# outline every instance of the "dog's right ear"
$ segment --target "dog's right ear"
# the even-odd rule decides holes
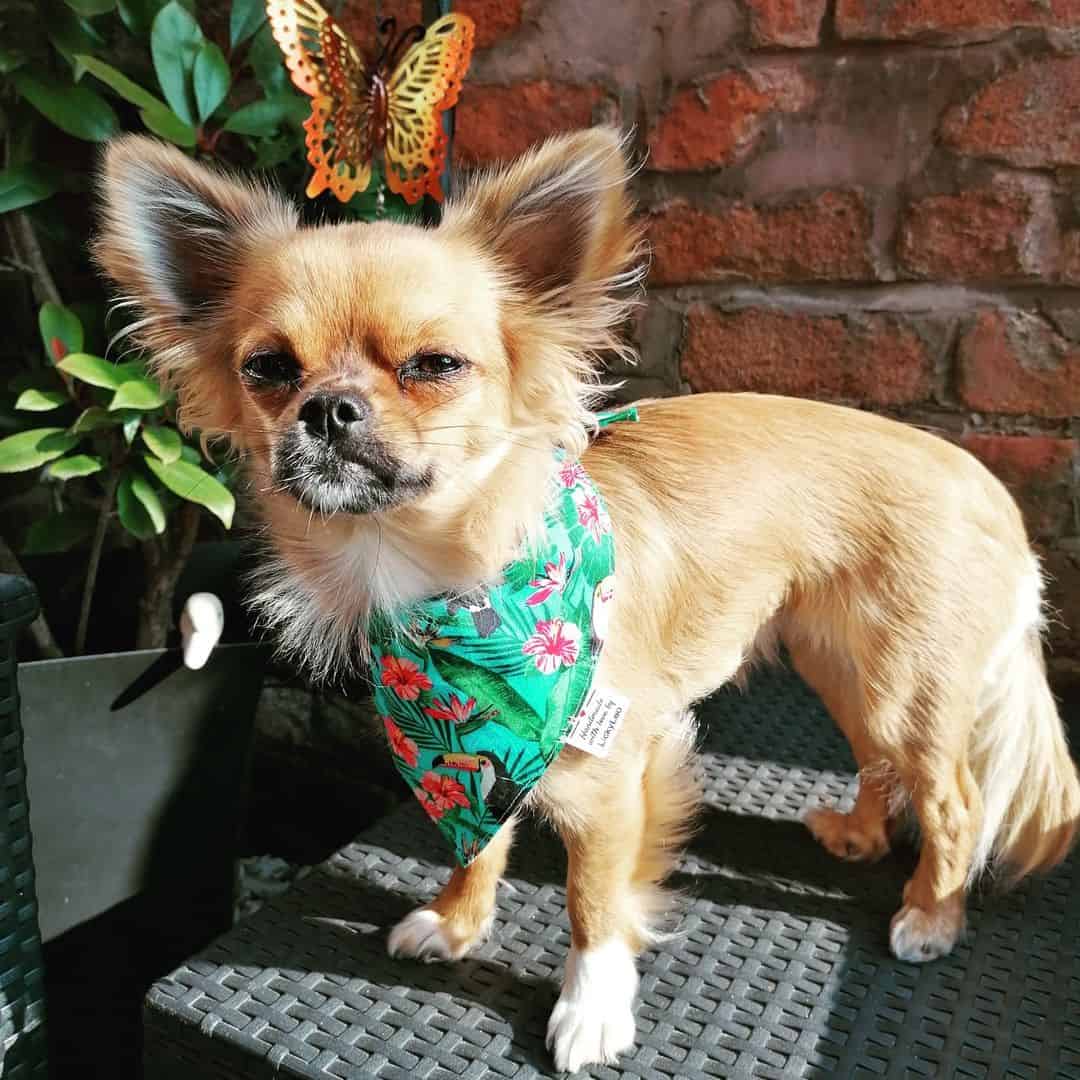
[[[155,353],[184,347],[222,307],[248,255],[264,242],[282,238],[297,227],[297,212],[282,197],[266,189],[242,183],[197,164],[179,150],[147,137],[128,136],[109,143],[99,184],[104,218],[93,251],[98,263],[145,316],[138,339]]]
[[[639,254],[640,228],[633,223],[628,189],[631,171],[625,155],[625,138],[614,128],[599,127],[555,136],[510,163],[481,172],[446,209],[442,228],[463,234],[483,243],[524,292],[579,306],[592,292],[602,304],[602,295],[633,282]]]

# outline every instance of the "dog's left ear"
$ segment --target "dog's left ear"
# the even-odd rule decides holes
[[[282,197],[262,187],[237,180],[196,163],[175,148],[143,136],[126,136],[109,143],[100,178],[101,229],[92,249],[100,267],[117,285],[125,301],[138,314],[132,326],[134,339],[150,352],[153,371],[178,392],[181,422],[210,434],[233,430],[236,418],[229,408],[234,380],[230,366],[208,346],[208,339],[230,308],[231,293],[261,249],[282,242],[296,227],[296,211]]]
[[[198,164],[175,148],[144,136],[128,136],[112,141],[107,148],[100,177],[101,229],[93,248],[98,264],[152,320],[151,346],[163,347],[186,340],[192,329],[213,316],[224,305],[230,288],[243,270],[244,257],[261,241],[283,237],[296,228],[296,211],[276,193],[255,185],[243,183]]]
[[[593,286],[605,289],[624,284],[638,257],[640,232],[631,222],[631,205],[627,192],[629,173],[620,132],[610,127],[599,127],[553,138],[506,167],[480,173],[467,187],[463,195],[447,205],[442,228],[482,242],[517,284],[532,293],[573,302],[572,289]]]

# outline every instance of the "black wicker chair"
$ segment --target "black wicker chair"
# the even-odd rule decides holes
[[[32,585],[23,578],[0,574],[0,766],[2,770],[4,827],[0,834],[3,861],[0,865],[0,1076],[5,1080],[25,1080],[47,1076],[44,978],[36,896],[16,673],[15,644],[19,629],[38,615],[38,597]]]

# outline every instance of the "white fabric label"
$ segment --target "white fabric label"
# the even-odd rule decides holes
[[[590,691],[582,707],[574,717],[564,743],[599,757],[606,757],[628,710],[629,698],[618,694],[606,687],[594,686]]]

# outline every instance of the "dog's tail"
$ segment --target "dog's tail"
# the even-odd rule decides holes
[[[1020,583],[1014,619],[987,666],[969,758],[983,800],[983,823],[972,866],[973,878],[987,866],[999,865],[1012,882],[1034,871],[1048,869],[1066,857],[1080,825],[1080,785],[1056,705],[1048,685],[1040,635],[1042,580],[1033,556],[1031,573]]]

